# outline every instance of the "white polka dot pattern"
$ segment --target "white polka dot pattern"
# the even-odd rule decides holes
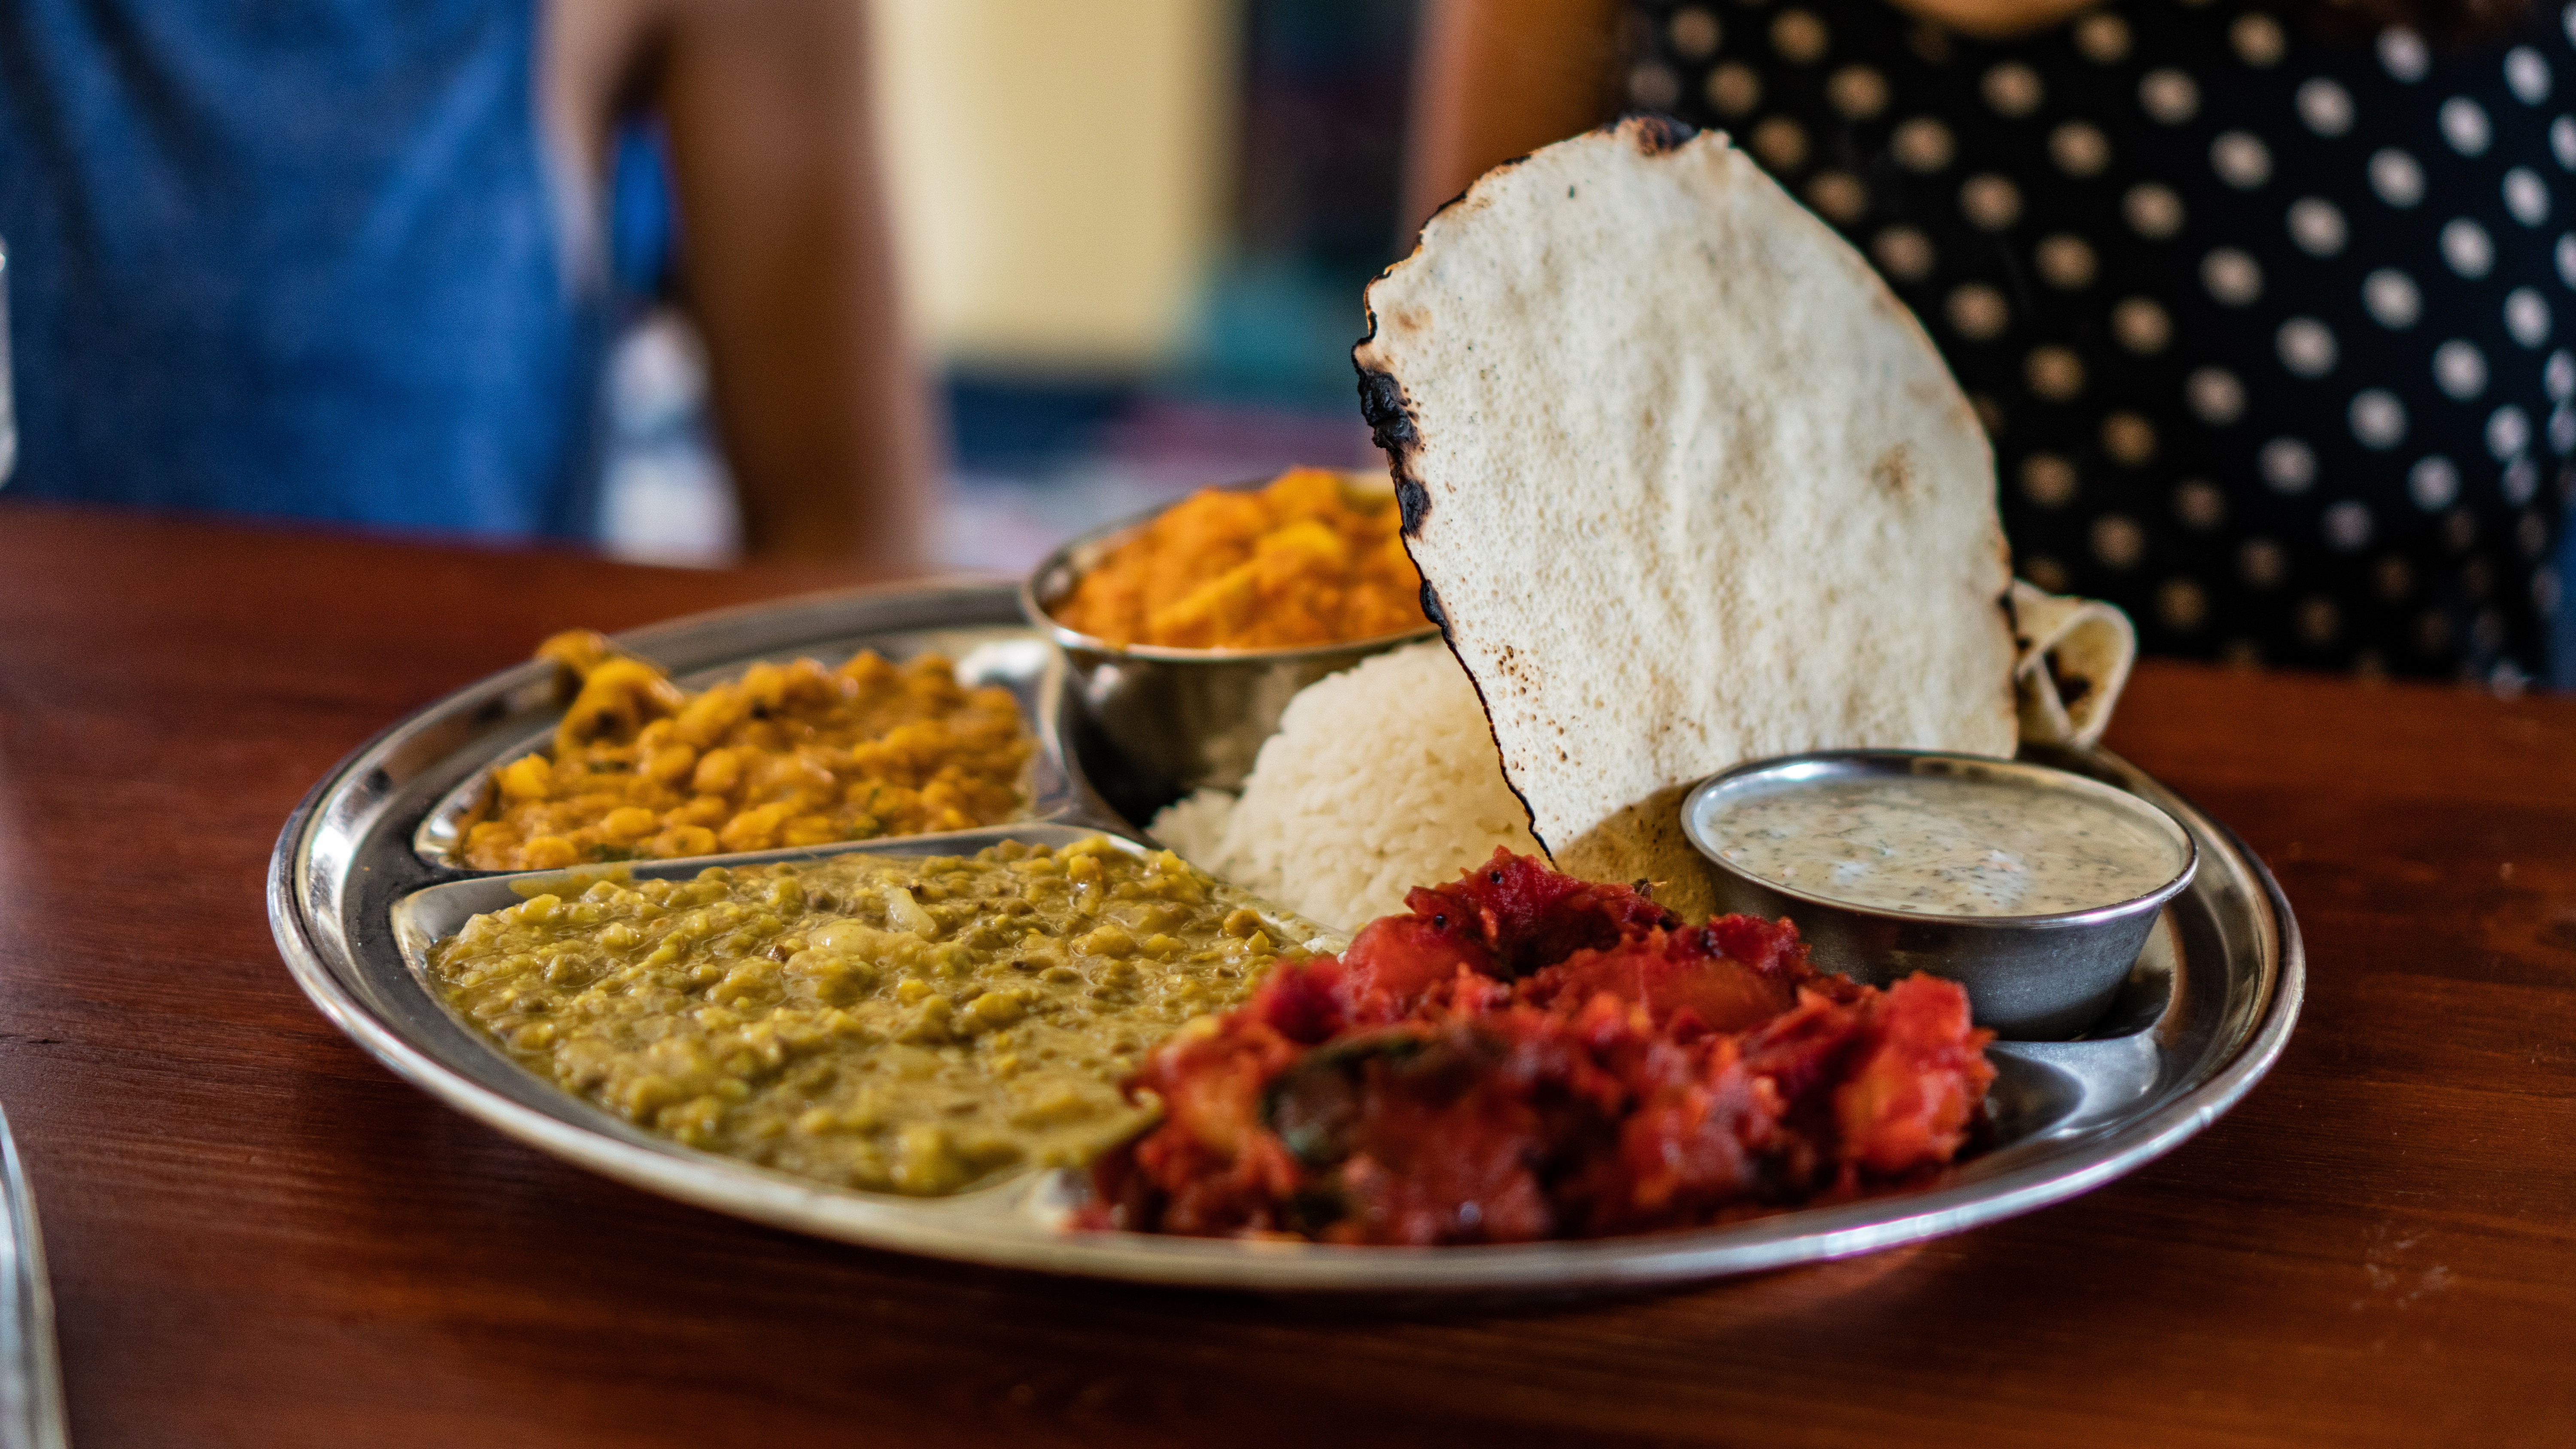
[[[1826,171],[1818,174],[1810,181],[1804,192],[1806,200],[1819,214],[1836,223],[1847,225],[1858,220],[1868,209],[1869,199],[1866,189],[1856,177],[1842,171]]]
[[[2305,197],[2291,204],[2286,215],[2288,231],[2294,243],[2311,256],[2328,257],[2339,254],[2347,242],[2347,227],[2343,213],[2330,201],[2316,197]]]
[[[2371,317],[2385,327],[2400,330],[2412,327],[2421,314],[2421,293],[2414,281],[2404,272],[2394,268],[2381,268],[2370,273],[2363,281],[2362,302]]]
[[[2457,468],[2445,457],[2434,455],[2419,460],[2408,472],[2408,488],[2410,496],[2426,512],[2439,512],[2451,506],[2458,496],[2460,480]]]
[[[2107,138],[2099,128],[2083,121],[2072,121],[2059,126],[2051,133],[2049,143],[2051,155],[2060,169],[2073,176],[2088,177],[2102,172],[2111,162],[2111,148]]]
[[[2472,343],[2464,339],[2451,339],[2438,346],[2433,354],[2432,367],[2437,386],[2450,397],[2464,401],[2472,399],[2484,391],[2489,376],[2483,353]]]
[[[2278,587],[2287,572],[2287,557],[2285,551],[2271,539],[2250,539],[2240,546],[2238,553],[2240,574],[2248,585],[2259,589]]]
[[[2239,58],[2248,66],[2266,68],[2278,64],[2286,50],[2286,36],[2280,24],[2268,15],[2257,10],[2240,17],[2230,28],[2230,40]]]
[[[2383,30],[2376,42],[2377,55],[2390,76],[2402,82],[2413,83],[2421,80],[2427,74],[2430,64],[2430,52],[2424,40],[2413,30],[2400,26]]]
[[[1753,153],[1775,172],[1794,171],[1803,166],[1808,154],[1808,138],[1804,127],[1788,117],[1775,115],[1764,119],[1754,130],[1750,143]]]
[[[2258,263],[2245,251],[2235,248],[2222,248],[2211,251],[2204,259],[2201,272],[2204,285],[2212,297],[2223,305],[2234,307],[2248,306],[2260,298],[2263,282],[2262,273]]]
[[[2020,477],[2023,493],[2033,502],[2048,509],[2062,507],[2073,499],[2077,490],[2078,478],[2073,465],[2063,458],[2052,454],[2038,453],[2030,456],[2024,463]]]
[[[2503,318],[2507,333],[2524,346],[2537,349],[2546,342],[2552,326],[2551,312],[2547,303],[2535,289],[2520,286],[2509,293],[2504,302]]]
[[[2506,173],[2502,185],[2502,193],[2507,211],[2517,220],[2528,226],[2539,226],[2547,219],[2549,212],[2549,191],[2537,174],[2524,167],[2514,167]]]
[[[1917,227],[1898,225],[1883,229],[1872,242],[1871,251],[1880,268],[1901,281],[1916,282],[1929,276],[1937,263],[1937,256],[1928,237]]]
[[[2462,217],[2447,222],[2440,233],[2439,244],[2444,260],[2456,274],[2472,280],[2484,277],[2492,268],[2494,256],[2493,242],[2486,230],[2473,219]]]
[[[1822,21],[1804,9],[1792,9],[1783,12],[1772,25],[1770,35],[1773,46],[1783,59],[1797,65],[1813,64],[1824,56],[1830,44],[1829,35]]]
[[[2242,384],[2232,372],[2218,366],[2203,366],[2189,374],[2185,383],[2188,405],[2197,417],[2214,426],[2226,426],[2240,419],[2245,411],[2246,397]]]
[[[2330,547],[2343,552],[2355,551],[2367,545],[2372,535],[2373,522],[2367,506],[2357,501],[2345,500],[2329,506],[2321,517],[2322,530]]]
[[[2044,88],[2038,75],[2031,67],[2017,62],[2005,62],[1992,67],[1985,73],[1982,83],[1982,95],[1993,109],[2005,117],[2020,118],[2029,115],[2039,107],[2044,97]]]
[[[1869,120],[1884,111],[1889,101],[1889,90],[1886,80],[1877,70],[1860,64],[1837,70],[1828,82],[1828,100],[1844,115],[1855,120]]]
[[[2077,50],[2088,59],[2099,65],[2117,64],[2129,54],[2132,40],[2127,22],[2116,14],[2097,12],[2081,18],[2074,27],[2074,39]]]
[[[1998,174],[1986,173],[1971,177],[1962,187],[1960,201],[1962,213],[1976,226],[1993,232],[2009,228],[2020,216],[2022,205],[2020,190],[2008,179]]]
[[[2304,442],[2294,437],[2278,437],[2264,444],[2258,455],[2258,468],[2263,479],[2275,491],[2293,495],[2305,492],[2315,482],[2316,462],[2314,451]]]
[[[2138,234],[2152,240],[2167,239],[2179,232],[2185,221],[2184,206],[2179,196],[2169,187],[2153,182],[2145,182],[2132,187],[2123,198],[2124,217]]]
[[[2080,357],[2068,347],[2052,344],[2033,349],[2025,361],[2025,379],[2033,395],[2048,401],[2062,403],[2071,401],[2082,393],[2086,380],[2085,368]]]
[[[2108,514],[2096,519],[2090,531],[2091,552],[2105,565],[2116,570],[2125,570],[2136,566],[2144,552],[2146,539],[2145,531],[2133,520],[2120,514]]]
[[[1709,104],[1723,116],[1740,117],[1750,113],[1760,105],[1764,89],[1758,75],[1748,66],[1732,62],[1718,67],[1711,72],[1704,88]]]
[[[1868,210],[1869,200],[1867,190],[1858,179],[1847,172],[1828,171],[1820,173],[1811,180],[1805,192],[1808,202],[1818,213],[1835,222],[1847,225],[1858,220]]]
[[[2332,331],[2315,318],[2302,316],[2292,318],[2282,324],[2276,335],[2276,349],[2284,366],[2293,373],[2304,378],[2319,378],[2332,371],[2338,359],[2339,348]]]
[[[1999,290],[1981,283],[1968,283],[1955,288],[1949,295],[1947,309],[1949,321],[1956,330],[1972,340],[1989,340],[2001,334],[2009,324],[2009,307]]]
[[[2252,189],[2264,185],[2270,177],[2272,164],[2269,150],[2260,139],[2245,131],[2230,131],[2215,138],[2211,145],[2210,156],[2212,167],[2223,181],[2237,189]]]
[[[2508,87],[2518,99],[2529,105],[2537,105],[2549,98],[2553,83],[2553,76],[2545,58],[2527,44],[2509,49],[2504,59],[2504,74]]]
[[[2197,582],[2188,578],[2173,578],[2160,585],[2157,595],[2157,610],[2159,618],[2179,632],[2195,631],[2205,619],[2208,607],[2206,593]]]
[[[2492,137],[2490,122],[2485,111],[2476,102],[2465,97],[2453,97],[2442,104],[2437,114],[2440,128],[2445,139],[2454,150],[2465,156],[2481,156],[2489,147]]]
[[[1719,22],[1707,9],[1686,8],[1676,12],[1667,29],[1668,38],[1675,52],[1684,60],[1701,60],[1714,53],[1722,41],[1722,32]]]
[[[1630,72],[1627,89],[1630,100],[1636,106],[1651,110],[1667,110],[1680,96],[1680,81],[1671,68],[1646,62],[1635,67]]]
[[[2044,238],[2037,247],[2034,259],[2038,271],[2049,284],[2062,290],[2077,290],[2089,286],[2095,277],[2098,263],[2093,249],[2079,237],[2062,233]]]
[[[2200,102],[2198,85],[2188,74],[2180,70],[2167,68],[2150,72],[2141,79],[2138,92],[2141,107],[2153,119],[2166,125],[2181,125],[2191,120],[2198,110]],[[2348,110],[2344,123],[2349,124]]]
[[[2127,411],[2110,413],[2103,421],[2101,432],[2103,450],[2112,461],[2124,467],[2142,467],[2154,459],[2159,443],[2158,434],[2153,424],[2140,414]]]
[[[2169,313],[2159,304],[2148,298],[2130,297],[2118,303],[2111,314],[2114,337],[2124,349],[2142,356],[2161,353],[2171,341],[2172,327]]]
[[[2355,439],[2368,448],[2382,452],[2395,447],[2406,437],[2408,418],[2403,403],[2390,391],[2375,388],[2365,390],[2355,395],[2348,407],[2348,420]]]
[[[1900,164],[1910,170],[1922,173],[1938,172],[1950,164],[1956,148],[1950,129],[1934,118],[1919,117],[1901,124],[1891,136],[1891,150]]]
[[[2331,78],[2315,77],[2303,83],[2295,94],[2295,104],[2302,121],[2312,132],[2325,137],[2339,137],[2350,131],[2354,117],[2354,105],[2349,91]]]
[[[2531,428],[2528,416],[2519,406],[2508,404],[2498,408],[2490,415],[2486,428],[2486,441],[2491,454],[2500,462],[2514,459],[2527,449],[2531,440]]]
[[[2389,205],[2403,209],[2413,207],[2422,200],[2425,188],[2424,172],[2413,156],[2402,150],[2391,147],[2374,152],[2368,163],[2368,180],[2373,190]]]
[[[2498,476],[2499,491],[2509,503],[2517,507],[2527,504],[2537,492],[2538,480],[2537,465],[2528,457],[2518,457]]]
[[[2026,38],[1967,38],[1924,23],[1885,29],[1865,0],[1619,0],[1628,17],[1627,99],[1724,127],[1816,214],[1848,235],[1922,316],[1950,358],[1995,446],[2020,574],[2120,600],[2166,648],[2400,674],[2472,659],[2483,680],[2508,634],[2521,660],[2532,636],[2506,605],[2541,586],[2564,458],[2576,457],[2576,347],[2556,327],[2576,277],[2576,101],[2556,73],[2576,61],[2576,0],[2550,0],[2546,23],[2499,42],[2462,42],[2392,26],[2354,45],[2273,0],[2183,0],[2166,10],[2102,5]]]
[[[2175,491],[2175,509],[2177,517],[2188,528],[2204,532],[2220,526],[2225,520],[2227,513],[2226,495],[2212,484],[2204,480],[2193,479],[2184,481]]]

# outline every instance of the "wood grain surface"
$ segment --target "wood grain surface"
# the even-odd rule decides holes
[[[45,1218],[75,1442],[109,1446],[708,1446],[798,1444],[2568,1445],[2576,1442],[2576,702],[2157,664],[2140,669],[2110,743],[2235,827],[2276,869],[2307,936],[2309,1004],[2284,1060],[2235,1112],[2165,1159],[2071,1204],[1902,1251],[1690,1291],[1577,1303],[1316,1305],[1049,1280],[888,1256],[765,1230],[609,1184],[514,1144],[395,1080],[300,997],[269,941],[261,884],[278,828],[307,788],[368,734],[573,624],[615,628],[833,581],[814,575],[665,572],[556,554],[403,544],[0,504],[0,1086]]]

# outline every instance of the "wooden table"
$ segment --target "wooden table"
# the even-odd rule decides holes
[[[610,1185],[495,1135],[389,1076],[303,1002],[270,944],[261,879],[278,828],[305,789],[386,722],[578,623],[614,628],[823,582],[812,576],[669,572],[552,554],[403,545],[0,504],[0,1087],[44,1213],[75,1441],[82,1446],[298,1446],[1539,1443],[1837,1445],[2567,1445],[2576,1442],[2576,702],[2157,664],[2140,670],[2110,743],[2235,826],[2278,872],[2307,936],[2309,1004],[2284,1060],[2233,1114],[2162,1161],[2076,1202],[1912,1249],[1692,1291],[1498,1311],[1329,1307],[1050,1280],[891,1257],[762,1229]]]

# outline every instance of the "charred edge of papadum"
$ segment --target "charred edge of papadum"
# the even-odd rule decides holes
[[[1370,364],[1383,358],[1376,348],[1381,324],[1372,298],[1375,281],[1363,296],[1368,330],[1351,349],[1363,417],[1372,430],[1373,442],[1385,453],[1401,513],[1401,532],[1410,556],[1412,541],[1420,539],[1430,511],[1428,491],[1413,471],[1413,460],[1422,443],[1417,416],[1401,381],[1390,371]],[[1615,136],[1652,157],[1675,151],[1700,135],[1699,129],[1677,118],[1653,113],[1631,113],[1596,129],[1595,134]],[[1420,599],[1427,618],[1441,629],[1443,641],[1469,678],[1500,757],[1503,753],[1499,736],[1492,733],[1493,710],[1482,681],[1463,656],[1435,588],[1425,574]],[[1484,183],[1529,159],[1525,155],[1499,164],[1433,213],[1433,218],[1470,202]],[[1502,772],[1505,783],[1522,806],[1534,839],[1553,864],[1553,848],[1538,831],[1537,815],[1505,762]],[[1377,280],[1382,282],[1412,258],[1408,256],[1382,271]]]
[[[1701,129],[1672,115],[1649,111],[1630,111],[1600,129],[1602,132],[1618,134],[1649,156],[1661,155],[1678,149],[1698,136]]]
[[[1370,368],[1359,360],[1378,336],[1377,318],[1373,307],[1368,310],[1369,331],[1352,349],[1363,414],[1372,430],[1372,438],[1386,456],[1402,516],[1401,533],[1410,558],[1413,541],[1419,539],[1430,511],[1427,490],[1412,472],[1412,460],[1421,440],[1412,405],[1399,380],[1390,372]],[[1459,652],[1449,618],[1427,573],[1420,586],[1420,602],[1427,618],[1441,630],[1443,641],[1474,688],[1499,758],[1502,744],[1492,730],[1492,710],[1481,681]],[[1537,834],[1535,813],[1505,767],[1502,775],[1530,821],[1532,837],[1553,862],[1553,852]]]
[[[1351,348],[1363,418],[1371,429],[1373,441],[1385,454],[1401,514],[1400,534],[1409,557],[1428,519],[1431,505],[1427,490],[1412,469],[1422,441],[1414,408],[1400,380],[1390,371],[1368,365],[1375,359],[1380,327],[1377,309],[1366,297],[1376,289],[1374,281],[1363,297],[1368,330]],[[1499,761],[1504,751],[1493,729],[1493,710],[1482,682],[1460,652],[1449,618],[1427,573],[1423,575],[1419,600],[1427,618],[1440,629],[1443,641],[1474,689]],[[1521,805],[1533,839],[1552,864],[1554,851],[1538,833],[1536,813],[1506,764],[1501,771],[1505,785]],[[1488,171],[1477,183],[1521,163],[1522,157]],[[1440,207],[1443,212],[1466,201],[1475,188]],[[1404,263],[1400,261],[1379,274],[1382,282]]]
[[[1429,509],[1428,493],[1412,472],[1411,459],[1421,442],[1416,417],[1400,381],[1390,372],[1369,365],[1382,325],[1368,294],[1375,290],[1375,281],[1363,294],[1368,331],[1351,348],[1362,412],[1375,444],[1386,454],[1402,516],[1402,534],[1417,539]],[[1591,133],[1616,137],[1650,157],[1674,152],[1698,137],[1700,129],[1671,115],[1649,112],[1629,112]],[[1527,161],[1526,155],[1499,164],[1481,176],[1475,184],[1434,211],[1432,219],[1471,200],[1479,186]],[[1426,611],[1437,622],[1442,618],[1428,582],[1423,590]],[[1384,281],[1410,256],[1382,270],[1376,281]]]
[[[1370,333],[1353,348],[1363,415],[1372,430],[1373,441],[1386,454],[1401,517],[1401,532],[1406,539],[1418,538],[1430,507],[1427,491],[1410,470],[1411,455],[1419,444],[1419,435],[1410,403],[1397,379],[1390,373],[1360,366],[1356,355],[1376,337],[1375,311],[1370,311]],[[1426,577],[1420,587],[1420,601],[1426,616],[1446,633],[1447,620],[1434,588]]]
[[[1378,329],[1373,309],[1369,334],[1354,346],[1354,364],[1359,374],[1358,389],[1363,417],[1371,428],[1373,442],[1386,454],[1402,514],[1402,532],[1409,537],[1417,536],[1428,509],[1428,495],[1413,474],[1409,463],[1421,440],[1411,404],[1398,380],[1389,372],[1370,369],[1358,362],[1358,353],[1376,339]]]

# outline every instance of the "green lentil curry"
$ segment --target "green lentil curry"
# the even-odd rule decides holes
[[[1188,1018],[1237,1004],[1302,926],[1163,852],[1139,858],[1097,837],[1058,850],[1007,843],[968,858],[849,855],[810,865],[704,870],[692,881],[579,880],[470,921],[431,951],[428,966],[454,1009],[498,1040],[515,1060],[573,1093],[679,1142],[836,1185],[928,1195],[967,1189],[1024,1166],[1076,1166],[1149,1124],[1153,1109],[1126,1101],[1116,1086],[1145,1050]]]

